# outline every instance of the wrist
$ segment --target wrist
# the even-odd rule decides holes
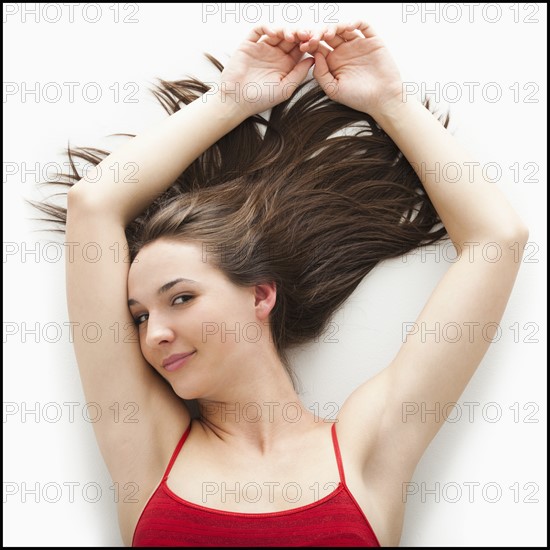
[[[224,94],[220,89],[215,89],[205,93],[201,98],[196,101],[202,101],[217,117],[231,125],[237,126],[250,116],[243,108],[241,104],[228,94]]]
[[[400,95],[397,97],[384,103],[375,111],[369,113],[382,128],[386,131],[405,119],[408,115],[416,110],[420,107],[425,108],[417,97],[411,97],[405,98]]]

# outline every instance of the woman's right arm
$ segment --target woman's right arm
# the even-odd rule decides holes
[[[131,535],[140,512],[163,472],[172,451],[191,418],[184,403],[143,357],[127,301],[127,281],[129,268],[125,227],[158,196],[163,193],[196,158],[223,136],[248,117],[266,110],[286,99],[285,92],[303,81],[312,62],[312,58],[299,62],[303,54],[293,42],[280,39],[279,35],[258,27],[252,31],[233,56],[221,75],[221,81],[228,91],[243,89],[250,82],[266,91],[252,102],[237,94],[209,93],[181,109],[149,131],[134,138],[98,164],[97,182],[81,180],[68,191],[66,230],[66,239],[69,253],[66,260],[67,298],[75,352],[86,400],[97,412],[93,425],[98,443],[113,481],[121,488],[119,518],[125,544],[131,544]],[[133,169],[137,163],[138,171],[130,177],[124,177],[125,168]],[[269,34],[267,40],[258,41],[265,34]]]
[[[159,195],[166,190],[195,159],[223,136],[249,117],[267,110],[289,98],[297,85],[303,81],[313,63],[313,57],[302,58],[298,39],[294,33],[280,29],[273,30],[260,26],[254,28],[232,57],[222,73],[219,89],[214,93],[206,94],[164,120],[145,134],[136,137],[106,158],[97,166],[98,174],[94,174],[93,183],[81,180],[70,189],[69,194],[72,204],[98,211],[111,220],[127,225]],[[250,85],[255,89],[249,100],[246,90]]]
[[[136,459],[137,452],[162,462],[189,422],[190,416],[183,402],[148,364],[142,356],[134,323],[127,306],[127,280],[130,264],[128,259],[125,226],[159,194],[166,190],[182,171],[206,149],[243,120],[237,104],[221,101],[220,96],[210,95],[206,101],[198,99],[160,123],[150,131],[138,136],[103,160],[98,166],[101,176],[96,183],[81,180],[69,190],[67,204],[66,238],[68,249],[74,252],[66,258],[66,281],[69,318],[74,328],[73,342],[86,401],[97,404],[102,415],[93,425],[100,448],[114,481],[142,484],[148,472],[158,473],[162,465]],[[113,175],[121,174],[125,165],[136,166],[140,169],[131,177],[138,182],[130,183],[123,177],[117,182]]]
[[[133,530],[140,512],[161,476],[172,451],[191,418],[186,405],[144,359],[127,303],[127,280],[129,267],[125,226],[159,194],[163,192],[191,162],[213,143],[242,121],[237,110],[212,95],[204,103],[200,98],[172,115],[149,132],[136,137],[102,161],[99,167],[103,176],[95,183],[80,180],[68,193],[66,231],[67,243],[74,254],[67,254],[66,278],[69,319],[73,327],[73,343],[86,402],[90,405],[90,416],[99,417],[92,425],[102,454],[112,479],[120,489],[119,522],[125,544],[130,546]],[[139,167],[135,183],[114,180],[117,164],[122,169],[126,164]]]
[[[96,168],[97,173],[88,181],[84,178],[75,184],[68,192],[69,204],[73,209],[84,209],[96,211],[111,222],[126,226],[158,196],[168,189],[177,178],[198,156],[248,117],[247,111],[241,107],[240,102],[216,92],[208,93],[181,109],[146,132],[135,137],[104,159]]]

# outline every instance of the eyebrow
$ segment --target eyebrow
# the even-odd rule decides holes
[[[192,285],[198,285],[197,281],[189,279],[183,278],[178,278],[168,282],[160,287],[157,292],[159,296],[168,291],[174,286],[179,283],[182,282]],[[128,306],[139,304],[139,302],[131,297],[128,301]]]

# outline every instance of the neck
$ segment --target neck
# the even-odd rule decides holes
[[[279,360],[260,364],[267,365],[258,371],[255,378],[246,382],[241,381],[227,388],[227,395],[232,398],[201,398],[197,400],[200,413],[200,422],[205,430],[222,440],[239,439],[241,445],[250,446],[250,452],[256,451],[261,454],[270,452],[283,445],[285,436],[312,428],[316,420],[312,412],[305,408],[294,388],[290,377]]]

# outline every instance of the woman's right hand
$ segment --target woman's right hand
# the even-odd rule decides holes
[[[264,26],[256,26],[232,56],[222,72],[220,86],[216,91],[224,101],[237,108],[241,115],[247,117],[266,111],[290,97],[299,84],[303,82],[315,59],[311,56],[301,59],[305,54],[300,49],[300,39],[293,33],[279,29],[275,30]]]

